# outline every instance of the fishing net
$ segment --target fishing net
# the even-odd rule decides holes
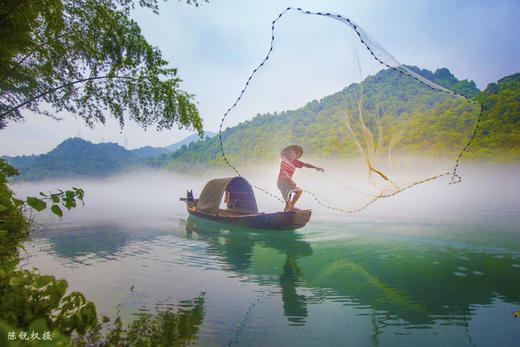
[[[223,116],[219,132],[219,144],[224,161],[238,175],[245,175],[254,187],[281,201],[280,194],[276,188],[277,171],[272,174],[272,183],[250,176],[251,172],[258,172],[259,163],[266,166],[280,162],[280,150],[291,143],[304,147],[304,154],[300,160],[326,169],[323,173],[307,169],[298,169],[292,179],[304,190],[306,196],[323,206],[343,212],[358,212],[379,199],[393,196],[411,187],[445,176],[450,184],[460,182],[458,170],[461,158],[475,134],[482,111],[481,105],[461,93],[475,93],[476,87],[472,83],[458,80],[445,69],[439,69],[434,73],[414,67],[402,65],[360,27],[348,18],[338,14],[306,11],[298,8],[288,8],[272,22],[270,46],[267,55],[253,70],[236,100]],[[295,33],[289,29],[291,21],[304,20],[308,22],[307,31]],[[243,118],[248,114],[257,116],[237,126],[224,130],[224,123]],[[311,94],[325,84],[337,89],[324,96]],[[345,42],[340,48],[327,46],[327,41]],[[301,98],[311,99],[323,97],[304,104]],[[276,105],[277,110],[262,109]]]

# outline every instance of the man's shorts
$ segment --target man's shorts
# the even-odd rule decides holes
[[[294,183],[286,179],[280,179],[277,181],[277,185],[281,192],[284,200],[287,201],[285,202],[290,201],[290,195],[299,191],[301,191],[301,188],[297,187]]]

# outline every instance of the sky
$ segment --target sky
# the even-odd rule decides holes
[[[503,77],[520,71],[520,31],[517,26],[520,15],[520,1],[514,0],[483,1],[479,0],[456,0],[444,1],[422,0],[367,0],[363,1],[345,0],[265,0],[261,1],[213,0],[198,7],[188,5],[183,1],[170,0],[161,3],[159,16],[146,9],[135,9],[131,15],[139,24],[146,39],[161,50],[164,58],[177,68],[182,82],[182,89],[194,94],[206,130],[217,132],[224,113],[235,101],[251,73],[264,58],[270,46],[272,21],[287,7],[299,7],[311,11],[333,12],[349,18],[357,24],[401,63],[431,70],[446,67],[459,79],[474,80],[480,89]],[[277,22],[273,52],[267,64],[256,74],[238,106],[227,117],[223,127],[232,126],[266,112],[276,112],[303,107],[306,103],[339,91],[353,82],[358,82],[367,74],[375,73],[381,66],[369,58],[352,31],[342,23],[321,17],[303,15],[291,10]],[[148,145],[158,147],[170,145],[190,135],[193,131],[175,129],[158,132],[151,128],[146,131],[128,121],[123,129],[114,121],[96,125],[94,129],[87,128],[83,120],[66,113],[60,113],[61,122],[25,111],[23,122],[11,123],[0,132],[0,155],[25,155],[47,153],[68,137],[78,136],[93,142],[116,142],[128,148],[136,148]]]

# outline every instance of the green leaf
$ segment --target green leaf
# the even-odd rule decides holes
[[[53,203],[59,203],[60,200],[59,195],[60,194],[51,194],[50,197]]]
[[[70,209],[76,207],[75,195],[73,191],[65,191],[65,197],[62,198],[62,199],[64,203],[64,207],[67,207],[65,208]]]
[[[59,207],[58,205],[53,205],[51,208],[51,212],[60,217],[64,216],[62,211]]]
[[[3,212],[7,210],[7,207],[1,204],[0,205],[0,212]]]
[[[39,212],[45,209],[46,207],[46,203],[43,201],[37,198],[33,197],[27,197],[26,201],[28,205],[34,209]]]
[[[12,199],[16,207],[18,207],[24,204],[24,201],[17,199],[14,198]]]
[[[80,188],[73,187],[74,192],[76,196],[79,200],[83,202],[84,192],[84,190]]]
[[[19,277],[11,277],[9,281],[9,285],[12,286],[20,286],[24,284],[24,279]]]

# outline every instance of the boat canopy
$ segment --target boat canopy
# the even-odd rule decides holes
[[[225,201],[227,204],[227,211],[233,211],[250,214],[257,214],[258,212],[256,200],[251,186],[244,177],[237,176],[234,177],[215,179],[208,182],[203,189],[200,195],[196,206],[196,210],[213,215],[218,215],[222,198],[225,194]]]

